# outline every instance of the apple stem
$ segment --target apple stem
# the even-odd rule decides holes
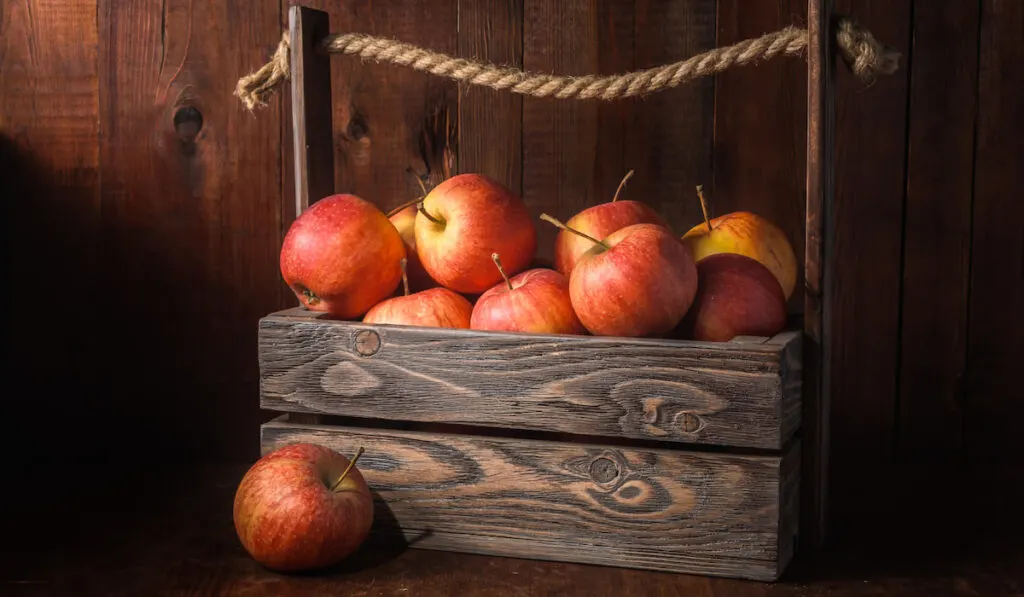
[[[613,197],[612,201],[613,203],[617,201],[628,180],[631,178],[634,173],[634,170],[630,169],[622,179],[619,184]]]
[[[421,201],[423,200],[424,196],[420,196],[410,201],[404,203],[394,208],[386,213],[386,217],[390,218],[401,211],[411,206],[415,206]]]
[[[443,225],[444,223],[440,220],[428,213],[425,208],[421,201],[418,205],[418,211],[425,217],[430,221],[437,225]]]
[[[404,290],[404,296],[409,296],[409,285],[407,273],[407,258],[403,257],[401,260],[401,265],[402,279]]]
[[[346,468],[342,473],[335,483],[331,487],[331,492],[335,491],[352,469],[355,466],[356,462],[363,453],[365,448],[359,447],[356,454],[351,460]]]
[[[582,232],[569,227],[558,220],[546,214],[540,214],[540,219],[550,223],[561,229],[575,234],[603,247],[607,250],[611,248],[607,244],[600,240],[598,240]]]
[[[415,176],[415,178],[421,190],[424,197],[428,194],[428,191],[423,180],[419,176]]]
[[[703,185],[697,185],[696,189],[700,203],[703,215],[703,217],[710,234],[712,232],[712,228],[708,214],[707,205],[706,199],[703,192]]]
[[[491,257],[496,266],[510,291],[514,290],[514,289],[500,261],[499,253],[492,253]]]

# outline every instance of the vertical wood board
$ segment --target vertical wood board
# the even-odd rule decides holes
[[[1010,0],[985,0],[982,5],[978,85],[978,115],[976,139],[968,343],[968,377],[965,418],[967,455],[974,460],[1019,462],[1022,443],[1019,422],[1024,416],[1024,402],[1021,397],[1019,369],[1024,357],[1024,254],[1024,203],[1021,199],[1024,177],[1021,159],[1024,154],[1024,112],[1021,101],[1024,96],[1024,45],[1020,41],[1024,25],[1024,4]]]
[[[904,232],[899,411],[899,456],[941,461],[962,452],[963,432],[962,398],[966,390],[965,379],[971,231],[971,204],[973,191],[979,20],[980,3],[918,3],[914,9],[914,25],[907,147],[906,216]]]

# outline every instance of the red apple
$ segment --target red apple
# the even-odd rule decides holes
[[[763,336],[772,336],[782,331],[786,322],[786,301],[781,285],[769,269],[755,259],[735,253],[716,253],[697,261],[699,286],[693,305],[680,326],[681,336],[702,341],[727,341],[738,335]]]
[[[674,329],[689,309],[697,290],[697,271],[691,255],[678,237],[666,227],[654,224],[634,224],[616,231],[602,240],[590,238],[593,247],[583,254],[570,275],[570,298],[575,311],[585,328],[596,336],[655,337],[666,335]],[[540,217],[564,229],[572,230],[545,214]]]
[[[233,507],[234,526],[242,545],[255,560],[268,568],[280,571],[296,571],[320,568],[338,563],[357,549],[367,537],[373,522],[374,506],[368,486],[355,464],[362,452],[362,447],[352,460],[326,447],[305,443],[299,443],[282,447],[265,455],[248,470],[237,489]]]
[[[490,255],[496,252],[502,255],[509,275],[513,275],[523,270],[530,264],[536,250],[536,228],[523,201],[497,182],[481,174],[461,174],[445,180],[430,191],[421,204],[415,225],[415,241],[420,260],[428,274],[442,286],[464,294],[478,294],[494,286],[503,279],[491,263]]]
[[[404,295],[387,299],[372,307],[363,318],[363,323],[386,324],[466,329],[470,327],[470,321],[473,305],[464,297],[446,288],[437,287],[410,294],[410,285],[405,273],[407,265],[404,261],[401,266],[403,271]]]
[[[601,239],[620,229],[633,224],[648,223],[670,227],[652,208],[642,202],[630,200],[618,200],[621,191],[633,173],[631,169],[622,180],[611,201],[590,207],[576,214],[566,222],[567,226],[594,238]],[[555,269],[568,277],[582,254],[591,248],[593,243],[584,238],[565,230],[560,230],[555,239],[554,257]]]
[[[584,330],[572,307],[569,295],[569,283],[567,278],[556,270],[539,268],[530,269],[508,278],[502,267],[499,255],[495,253],[492,258],[504,281],[483,293],[473,308],[470,328],[480,330],[558,334],[583,334]]]
[[[438,286],[437,282],[431,278],[423,267],[416,249],[414,230],[417,212],[418,199],[415,203],[401,206],[388,214],[389,219],[398,231],[406,247],[408,284],[412,292],[416,292]]]
[[[313,204],[292,223],[285,237],[280,256],[280,267],[284,280],[306,308],[316,311],[325,311],[344,319],[353,319],[362,315],[372,306],[393,293],[401,280],[400,260],[405,257],[405,246],[399,233],[384,214],[372,204],[357,196],[349,194],[337,194],[322,199]]]

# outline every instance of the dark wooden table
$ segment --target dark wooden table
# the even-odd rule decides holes
[[[672,595],[729,597],[902,595],[936,597],[946,595],[994,597],[1024,595],[1024,526],[1016,513],[1022,493],[1018,475],[987,475],[983,481],[960,474],[939,475],[909,493],[876,485],[866,493],[860,519],[847,517],[834,536],[835,546],[813,560],[800,560],[781,582],[770,584],[548,562],[464,555],[368,544],[346,564],[318,575],[281,575],[264,570],[246,555],[233,532],[230,501],[245,466],[203,467],[180,472],[153,468],[137,474],[140,465],[127,465],[120,473],[86,467],[65,471],[44,470],[13,487],[5,487],[4,527],[0,540],[5,555],[0,562],[0,595],[155,596],[241,595],[250,596],[328,595],[367,596],[585,595],[648,596]]]

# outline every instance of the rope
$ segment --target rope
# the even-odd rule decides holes
[[[774,32],[702,53],[685,60],[644,70],[606,76],[566,76],[531,73],[512,67],[504,67],[463,58],[454,57],[390,39],[355,33],[330,35],[322,43],[322,49],[328,52],[359,56],[364,60],[384,61],[465,83],[537,97],[545,97],[611,100],[637,96],[672,88],[705,76],[723,72],[736,65],[749,65],[781,55],[792,56],[802,54],[808,45],[808,30],[790,26]],[[892,74],[898,68],[899,54],[883,44],[849,18],[839,20],[836,39],[840,54],[853,73],[862,81],[871,82],[880,74]],[[235,93],[249,110],[265,105],[271,94],[290,76],[289,37],[286,30],[271,60],[258,70],[239,79]]]

